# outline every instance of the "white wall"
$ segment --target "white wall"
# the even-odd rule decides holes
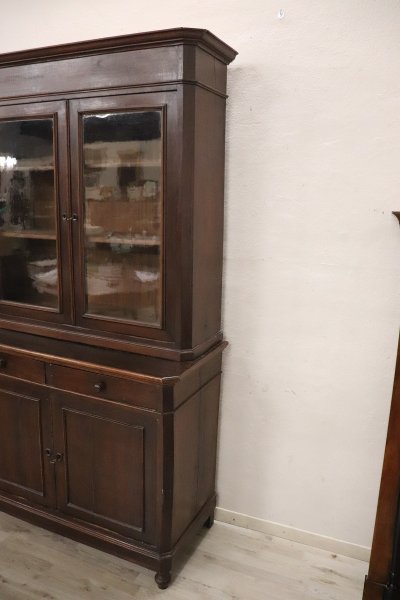
[[[229,69],[229,105],[227,127],[227,171],[224,311],[225,333],[232,346],[226,352],[219,467],[219,505],[225,508],[364,545],[370,545],[381,468],[394,367],[399,317],[400,265],[400,230],[390,211],[400,209],[400,6],[398,0],[217,0],[184,0],[144,2],[92,0],[17,0],[1,3],[0,52],[72,41],[183,25],[208,28],[241,53]],[[286,11],[283,19],[277,19],[279,9]]]

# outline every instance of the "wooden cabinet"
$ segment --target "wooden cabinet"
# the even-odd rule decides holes
[[[221,310],[226,73],[236,52],[206,30],[175,29],[0,55],[0,509],[156,570],[159,588],[168,586],[173,556],[204,523],[212,524],[215,502],[215,465],[222,349]]]

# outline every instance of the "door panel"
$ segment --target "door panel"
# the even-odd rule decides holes
[[[165,240],[165,225],[167,217],[167,195],[174,193],[173,182],[177,176],[168,178],[168,173],[177,173],[178,158],[174,142],[172,120],[176,119],[176,96],[173,92],[129,95],[75,100],[70,102],[72,165],[72,196],[78,220],[74,232],[75,269],[80,283],[76,290],[77,323],[85,327],[112,332],[165,340],[171,339],[166,332],[173,321],[173,307],[166,302],[168,283],[165,277],[164,266],[168,250]],[[168,151],[168,172],[165,157]]]
[[[61,213],[70,213],[68,206],[68,178],[66,105],[62,102],[41,103],[0,107],[0,313],[55,322],[71,322],[70,264],[68,246],[68,222],[60,222]]]
[[[54,506],[54,471],[45,454],[45,448],[51,447],[50,429],[50,413],[48,403],[45,399],[33,398],[0,390],[0,489],[6,492],[20,496],[38,503],[50,506]]]
[[[144,439],[143,428],[117,422],[91,415],[65,410],[64,415],[65,433],[68,445],[67,458],[68,504],[136,529],[141,531],[143,524],[144,482],[143,472],[144,458]],[[86,452],[82,452],[82,438],[87,444]]]
[[[64,461],[58,465],[57,481],[58,505],[62,511],[130,537],[150,542],[154,541],[156,488],[155,473],[156,441],[156,418],[132,409],[117,407],[111,403],[83,397],[55,393],[55,442],[59,452],[64,455]]]

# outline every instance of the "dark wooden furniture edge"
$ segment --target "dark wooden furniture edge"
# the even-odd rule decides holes
[[[106,52],[120,51],[145,48],[164,45],[168,46],[182,44],[194,44],[201,47],[226,64],[230,63],[238,53],[231,47],[207,30],[195,28],[188,28],[182,27],[113,37],[83,41],[7,53],[0,54],[0,68],[12,65],[59,59],[72,58],[76,56],[91,55]]]
[[[180,547],[185,545],[197,532],[199,530],[205,525],[209,528],[208,521],[212,524],[214,520],[214,516],[216,505],[216,494],[214,494],[202,507],[199,512],[190,524],[180,537],[174,546],[173,553],[174,554],[179,551]]]
[[[398,465],[398,420],[399,378],[400,372],[399,345],[398,349],[391,404],[386,442],[374,531],[371,556],[368,575],[365,580],[363,595],[363,600],[400,600],[400,593],[397,583],[398,574],[395,565],[398,561],[395,553],[398,546],[400,494],[397,475]],[[400,211],[393,211],[392,213],[400,223]]]
[[[1,330],[29,333],[45,336],[49,338],[61,339],[97,347],[102,346],[102,342],[106,342],[104,345],[115,350],[120,350],[142,355],[163,358],[173,361],[190,361],[200,356],[211,348],[217,345],[223,338],[222,330],[201,344],[190,349],[178,349],[167,345],[163,346],[160,342],[156,345],[148,345],[144,343],[128,337],[125,339],[108,337],[101,335],[84,331],[79,331],[77,327],[64,328],[60,326],[57,328],[46,325],[37,325],[23,322],[7,320],[0,318],[0,342],[1,340]]]
[[[366,577],[365,581],[364,586],[363,600],[382,600],[383,594],[385,588],[385,584],[377,582],[371,580]]]
[[[170,581],[170,572],[173,559],[179,550],[195,537],[198,532],[203,526],[213,522],[216,503],[216,494],[209,498],[173,547],[172,551],[164,553],[159,553],[147,545],[136,543],[121,536],[117,537],[115,533],[109,533],[104,529],[86,524],[76,519],[65,517],[52,511],[29,504],[17,498],[9,497],[0,494],[0,509],[10,515],[27,521],[35,525],[109,553],[124,559],[141,565],[156,571],[155,579],[160,588],[167,587]]]
[[[50,363],[63,365],[91,371],[96,370],[108,375],[130,379],[145,383],[150,383],[163,386],[169,386],[173,385],[188,373],[191,368],[195,366],[197,367],[208,360],[213,356],[222,352],[228,345],[227,341],[222,342],[191,362],[177,363],[177,367],[182,367],[177,374],[164,376],[160,374],[159,376],[151,375],[140,372],[108,366],[102,362],[91,362],[68,357],[61,355],[48,354],[18,347],[17,345],[11,346],[0,343],[0,353],[3,352],[20,356],[21,355]]]

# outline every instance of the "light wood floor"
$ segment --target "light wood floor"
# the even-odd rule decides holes
[[[153,599],[174,600],[361,600],[363,581],[367,568],[366,563],[260,533],[216,522],[210,531],[204,530],[175,569],[173,584],[166,592],[157,589],[152,572],[30,525],[0,513],[0,600],[149,600]]]

